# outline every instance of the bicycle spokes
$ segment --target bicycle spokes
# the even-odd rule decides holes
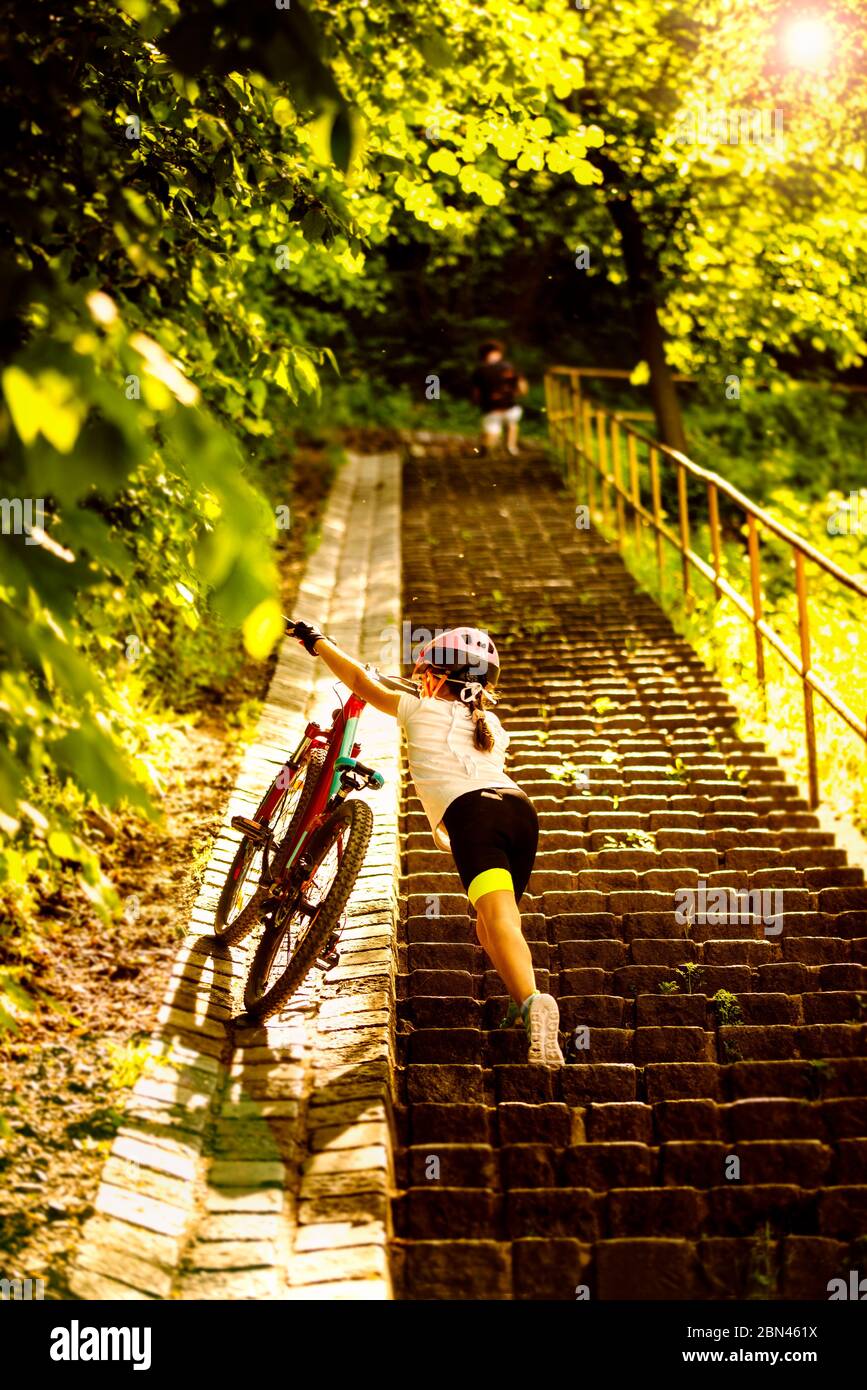
[[[294,939],[292,949],[296,948],[314,920],[330,891],[339,870],[341,860],[344,831],[343,827],[329,846],[301,888],[296,913],[299,919],[297,925],[293,919],[290,928],[297,926],[303,929],[293,932]],[[300,917],[307,918],[303,923]]]
[[[339,871],[341,861],[345,828],[341,826],[334,838],[327,846],[313,869],[292,898],[282,903],[277,903],[266,916],[266,931],[272,935],[271,958],[263,980],[263,993],[269,989],[272,982],[283,974],[293,956],[297,952],[327,899]]]
[[[271,881],[271,867],[274,854],[286,837],[304,790],[304,782],[297,774],[272,811],[270,820],[236,816],[231,819],[233,828],[242,832],[243,838],[235,857],[219,911],[221,924],[239,925],[246,911]]]
[[[304,910],[312,916],[318,909],[331,887],[339,868],[342,855],[343,835],[341,831],[330,845],[310,876],[302,886],[301,892]]]

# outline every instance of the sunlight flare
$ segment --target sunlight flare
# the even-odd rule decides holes
[[[833,40],[830,26],[825,18],[819,15],[805,15],[790,23],[784,31],[783,46],[787,62],[793,67],[816,68],[823,66],[829,59],[833,48]]]

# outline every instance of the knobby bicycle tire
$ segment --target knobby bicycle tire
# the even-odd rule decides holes
[[[214,936],[229,945],[238,944],[255,926],[261,915],[262,907],[271,890],[268,884],[260,884],[255,890],[250,900],[234,919],[226,923],[226,918],[235,886],[232,876],[236,864],[248,849],[255,849],[251,842],[245,837],[239,845],[222,888],[215,915]],[[297,805],[286,831],[274,853],[274,859],[278,859],[280,846],[290,843],[295,834],[309,803],[325,760],[325,751],[317,750],[311,753],[297,775],[303,775],[303,783]]]
[[[244,1003],[249,1015],[261,1022],[275,1014],[298,988],[324,947],[336,930],[365,858],[373,829],[374,814],[366,803],[353,799],[338,806],[314,837],[310,850],[313,866],[321,862],[335,841],[340,824],[349,822],[341,862],[334,879],[322,903],[283,973],[269,990],[257,997],[252,993],[258,981],[267,974],[289,927],[267,928],[258,944],[246,985]]]

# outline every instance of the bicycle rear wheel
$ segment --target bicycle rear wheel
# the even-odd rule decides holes
[[[269,891],[269,884],[262,881],[266,866],[267,849],[245,836],[238,847],[222,889],[215,914],[214,936],[230,945],[239,943],[256,924]],[[271,859],[279,857],[280,847],[293,837],[305,813],[325,760],[325,752],[316,750],[302,763],[271,815],[272,844]]]
[[[367,803],[352,799],[339,805],[312,838],[306,859],[309,865],[308,878],[287,904],[278,906],[271,923],[267,924],[256,950],[245,990],[244,1003],[249,1016],[261,1021],[275,1014],[297,989],[324,948],[338,929],[341,917],[365,858],[373,827],[373,814]]]

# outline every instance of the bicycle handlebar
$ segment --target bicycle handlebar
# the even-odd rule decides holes
[[[381,673],[375,667],[367,667],[368,671],[374,679],[390,690],[420,695],[418,683],[400,676],[392,676]]]
[[[369,664],[364,667],[373,677],[388,689],[405,693],[419,694],[419,688],[417,683],[399,675],[393,676],[382,673],[375,667]],[[284,614],[283,618],[286,625],[287,634],[291,633],[295,625],[295,620]]]

